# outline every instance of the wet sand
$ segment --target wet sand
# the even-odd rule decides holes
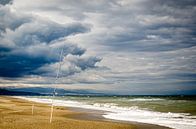
[[[59,107],[55,107],[54,110],[54,115],[52,123],[49,123],[50,109],[50,105],[38,103],[31,102],[24,100],[6,96],[0,96],[0,129],[170,129],[165,127],[155,125],[138,123],[134,122],[127,122],[117,121],[105,119],[101,116],[103,112],[97,112],[99,111],[81,109],[75,108]],[[34,112],[32,116],[32,106],[34,103]]]

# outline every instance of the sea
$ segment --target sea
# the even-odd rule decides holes
[[[74,107],[79,108],[96,110],[103,111],[103,117],[109,119],[115,120],[126,121],[146,123],[159,125],[168,127],[176,129],[196,129],[196,101],[195,97],[173,96],[58,96],[54,97],[50,96],[25,96],[19,98],[25,99],[31,101],[50,104],[52,103],[56,106]]]

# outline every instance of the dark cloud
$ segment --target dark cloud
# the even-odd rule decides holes
[[[178,88],[186,89],[190,90],[195,85],[196,43],[196,28],[195,24],[196,4],[195,0],[117,0],[93,0],[89,1],[85,0],[46,0],[42,1],[38,0],[29,1],[19,0],[15,0],[11,4],[1,5],[0,12],[0,64],[1,76],[6,77],[33,75],[41,75],[48,82],[54,76],[59,63],[59,54],[61,49],[64,48],[64,56],[60,75],[66,77],[59,79],[65,84],[78,84],[85,83],[87,84],[100,83],[101,87],[105,84],[109,90],[113,86],[118,93],[120,90],[131,93],[146,93],[145,91],[149,91],[148,93],[167,92],[174,91]],[[97,65],[100,59],[91,55],[97,54],[102,56],[103,60]],[[106,66],[110,70],[98,70],[97,66]],[[27,82],[32,83],[38,82],[37,78],[31,81],[27,80]],[[78,43],[87,49],[79,47]]]
[[[0,0],[0,4],[3,5],[4,5],[8,4],[12,2],[12,0]]]
[[[25,46],[34,45],[42,43],[46,43],[47,44],[60,38],[62,38],[66,36],[73,35],[80,33],[84,33],[89,31],[89,28],[84,26],[85,25],[78,24],[62,25],[55,23],[51,23],[40,21],[42,22],[37,21],[35,22],[25,23],[25,24],[13,31],[14,30],[8,30],[4,33],[2,35],[2,40],[14,44],[18,46]]]
[[[6,6],[0,6],[0,32],[1,33],[5,32],[6,29],[9,29],[14,30],[25,23],[30,22],[32,21],[32,17],[24,14],[22,15],[19,13],[18,13],[11,11],[10,7]]]
[[[90,68],[95,68],[95,65],[96,63],[101,61],[101,59],[96,57],[89,57],[81,58],[77,56],[78,57],[70,56],[69,56],[67,60],[72,64],[73,64],[78,67],[82,69],[80,70],[84,70]]]
[[[53,71],[45,70],[48,68],[43,68],[45,66],[47,67],[48,65],[52,66],[60,61],[59,56],[61,49],[64,49],[63,56],[71,55],[74,56],[78,56],[76,60],[83,60],[79,57],[85,53],[85,49],[82,48],[68,42],[66,42],[66,37],[73,35],[90,31],[89,25],[84,25],[79,23],[65,24],[61,24],[53,22],[49,20],[44,20],[38,17],[30,16],[21,13],[17,13],[10,11],[10,8],[6,6],[2,6],[0,9],[1,10],[0,21],[1,28],[0,39],[0,77],[19,77],[27,75],[39,75],[46,72],[49,76],[55,74],[56,69],[52,69]],[[89,57],[88,59],[82,62],[82,65],[78,65],[78,61],[72,62],[71,63],[76,65],[82,68],[80,72],[88,68],[93,68],[96,62],[101,61],[94,57]],[[72,69],[67,69],[67,71],[72,71],[71,74],[72,74],[76,71],[70,70]],[[42,68],[42,70],[37,69]]]
[[[123,0],[121,1],[116,1],[112,4],[110,4],[108,8],[103,7],[103,12],[99,10],[98,12],[103,15],[97,15],[96,21],[97,19],[102,26],[104,26],[105,32],[100,33],[95,36],[98,42],[99,43],[108,47],[112,50],[119,51],[125,51],[129,52],[138,51],[171,51],[179,49],[192,47],[196,45],[195,35],[196,29],[195,25],[196,21],[195,15],[196,11],[196,3],[194,0],[186,1],[175,1],[171,0],[167,1],[156,0],[144,1],[129,1]],[[147,38],[150,36],[154,36],[154,38]]]
[[[89,57],[77,56],[69,54],[70,55],[65,56],[63,60],[62,59],[61,68],[60,76],[67,76],[72,75],[76,73],[79,73],[83,71],[88,69],[97,68],[96,63],[100,62],[101,60],[100,58],[94,57]],[[41,67],[34,72],[37,72],[41,74],[39,75],[48,76],[55,76],[55,73],[60,64],[58,63],[54,63],[56,64],[47,64],[42,67]]]
[[[1,73],[0,71],[0,76],[7,77],[16,77],[21,76],[34,74],[32,75],[38,75],[42,73],[43,72],[50,72],[48,71],[39,71],[35,70],[43,66],[55,63],[60,61],[59,58],[61,48],[57,47],[58,48],[52,48],[49,46],[45,45],[43,46],[38,46],[37,48],[33,46],[32,48],[22,47],[24,48],[18,48],[10,51],[5,54],[1,54],[3,53],[1,50],[0,63],[1,61],[0,67]],[[64,52],[63,56],[66,56],[67,54],[78,55],[82,55],[85,51],[85,50],[75,45],[63,45],[65,52]],[[50,74],[52,75],[53,73],[55,76],[56,66],[51,72]],[[13,52],[13,51],[17,51],[18,52]]]
[[[111,50],[132,52],[133,51],[171,51],[184,48],[195,46],[195,29],[195,22],[196,4],[195,0],[183,0],[179,1],[173,0],[147,0],[136,1],[122,0],[114,0],[106,1],[102,0],[98,1],[94,0],[90,1],[82,1],[74,0],[70,1],[64,0],[59,0],[55,1],[48,0],[48,4],[41,4],[45,2],[34,2],[30,4],[26,10],[32,10],[43,12],[47,12],[54,11],[76,20],[84,20],[88,21],[98,27],[104,28],[101,33],[95,33],[90,36],[94,39],[96,44],[100,44],[110,48]],[[20,5],[21,0],[19,0],[14,3],[20,7],[24,7]],[[147,38],[151,35],[158,37],[157,39]]]

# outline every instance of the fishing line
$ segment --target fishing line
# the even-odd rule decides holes
[[[62,62],[63,54],[63,47],[60,53],[60,60],[57,71],[54,83],[55,84],[53,92],[53,94],[52,98],[53,96],[51,106],[50,119],[50,124],[52,122],[53,114],[54,108],[53,110],[54,106],[54,98],[57,93],[56,92],[57,87],[56,86],[56,82],[58,81],[59,75],[61,68],[62,64],[63,60]]]

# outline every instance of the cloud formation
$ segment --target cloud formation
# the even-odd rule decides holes
[[[1,6],[0,9],[1,14],[0,17],[0,25],[1,23],[0,32],[0,63],[1,61],[0,68],[0,76],[5,77],[18,77],[28,75],[39,75],[46,72],[49,76],[55,74],[55,69],[48,71],[43,67],[50,66],[55,66],[59,61],[59,53],[63,48],[63,56],[71,55],[76,58],[72,61],[67,60],[73,65],[72,67],[76,66],[81,69],[80,71],[84,70],[88,68],[94,68],[97,61],[99,61],[96,57],[89,57],[84,60],[80,56],[84,54],[86,50],[74,44],[70,43],[66,41],[66,37],[71,36],[78,34],[89,32],[90,28],[86,25],[80,23],[62,24],[57,23],[52,21],[31,15],[27,15],[13,11],[9,5],[7,6]],[[67,70],[69,74],[70,73],[74,74],[74,70],[68,68]],[[82,64],[78,63],[78,62],[82,61]],[[37,70],[41,68],[43,70]]]
[[[0,5],[4,5],[8,4],[12,2],[12,0],[0,0]]]
[[[55,71],[58,66],[60,49],[64,46],[64,55],[61,75],[67,78],[62,77],[58,83],[74,85],[83,84],[93,88],[112,89],[112,88],[118,92],[137,93],[145,94],[162,92],[167,93],[176,93],[174,89],[182,93],[191,91],[195,91],[196,59],[196,41],[195,24],[196,4],[195,0],[183,0],[179,1],[173,0],[100,0],[93,0],[89,1],[85,0],[36,0],[32,1],[18,0],[14,0],[10,3],[3,0],[0,10],[0,68],[2,77],[12,77],[16,76],[26,80],[25,83],[47,83],[48,80],[55,75]],[[25,75],[36,75],[32,81]],[[41,77],[40,82],[36,77]]]

